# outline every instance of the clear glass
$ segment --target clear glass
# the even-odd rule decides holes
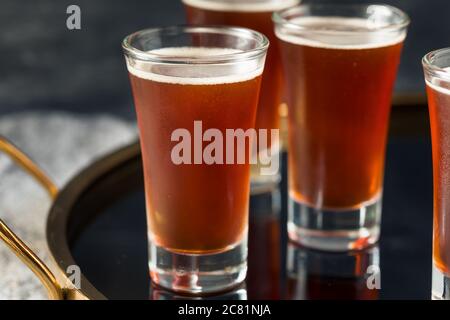
[[[249,0],[245,1],[239,0],[183,0],[188,23],[192,25],[200,25],[207,24],[237,26],[249,28],[265,34],[268,38],[271,44],[267,55],[266,66],[261,86],[261,93],[257,113],[256,128],[269,130],[274,129],[280,130],[280,112],[286,109],[282,71],[280,55],[271,17],[273,12],[300,4],[300,0]],[[270,190],[271,186],[278,183],[280,179],[280,163],[279,159],[280,147],[280,138],[284,135],[278,131],[278,137],[274,137],[267,146],[260,146],[255,154],[257,158],[256,164],[251,167],[252,192],[265,192]],[[261,167],[267,167],[269,163],[274,163],[273,168],[268,174],[261,174]]]
[[[429,109],[432,141],[433,163],[434,200],[433,256],[432,298],[450,300],[450,210],[447,205],[450,200],[450,185],[448,165],[450,161],[450,54],[450,48],[448,48],[429,53],[423,59],[423,64],[427,90]]]
[[[403,44],[409,22],[407,15],[395,8],[383,5],[301,5],[274,14],[275,30],[279,42],[286,79],[288,110],[289,114],[288,121],[289,215],[288,228],[290,238],[308,247],[326,250],[339,251],[364,248],[376,242],[379,238],[385,153],[392,93]]]
[[[227,129],[246,130],[254,127],[261,79],[268,43],[265,35],[243,28],[205,27],[174,27],[144,30],[130,35],[124,40],[123,45],[133,93],[139,128],[144,169],[149,237],[149,263],[151,278],[156,284],[174,291],[196,294],[220,291],[233,287],[244,280],[247,267],[247,239],[250,174],[249,161],[222,164],[214,157],[210,163],[205,156],[208,144],[206,132],[217,132],[225,138]],[[218,139],[216,135],[212,135],[209,140]],[[222,149],[216,148],[216,156]]]

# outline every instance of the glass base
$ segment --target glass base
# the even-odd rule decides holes
[[[431,296],[432,300],[450,300],[450,277],[444,273],[433,264],[432,273],[432,294]]]
[[[290,196],[289,201],[288,233],[290,239],[306,247],[327,251],[337,251],[360,250],[376,243],[379,239],[381,218],[381,198],[379,195],[375,200],[365,203],[358,209],[341,210],[323,209],[318,209],[297,201]]]
[[[149,266],[151,278],[156,285],[169,290],[181,293],[199,295],[204,294],[215,293],[229,290],[240,284],[245,280],[247,269],[247,234],[242,241],[231,249],[227,251],[215,254],[185,254],[175,253],[153,244],[150,240],[149,249]]]

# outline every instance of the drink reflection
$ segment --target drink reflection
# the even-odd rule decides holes
[[[306,249],[292,244],[288,245],[287,261],[288,283],[287,298],[298,300],[375,300],[379,298],[380,285],[379,252],[378,246],[373,247],[360,251],[341,253],[336,253],[324,252]]]
[[[249,252],[248,255],[248,270],[246,282],[250,299],[280,299],[281,295],[281,266],[282,256],[280,212],[281,204],[280,191],[276,188],[272,190],[261,190],[262,192],[252,194],[250,200],[249,238],[248,243]]]
[[[151,300],[247,300],[247,291],[244,284],[231,291],[204,296],[196,296],[182,295],[182,294],[166,290],[162,288],[152,285],[150,295]]]

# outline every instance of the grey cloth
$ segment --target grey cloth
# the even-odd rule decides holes
[[[48,173],[58,186],[63,186],[81,169],[88,165],[97,158],[108,153],[137,139],[137,132],[135,124],[105,114],[84,116],[60,112],[44,113],[29,112],[7,115],[0,117],[0,134],[6,137],[12,141],[29,155]],[[46,193],[39,185],[19,169],[4,155],[0,153],[0,216],[45,262],[49,262],[49,255],[45,238],[45,225],[48,212],[51,202]],[[46,299],[46,293],[36,278],[10,251],[4,244],[0,241],[0,299]]]

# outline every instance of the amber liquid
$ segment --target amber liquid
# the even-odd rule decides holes
[[[373,200],[381,193],[383,178],[385,151],[391,102],[391,96],[402,47],[402,42],[382,47],[354,49],[350,48],[317,47],[292,43],[280,40],[287,84],[289,113],[289,167],[290,195],[296,200],[314,207],[338,209],[358,208],[362,203]]]
[[[273,29],[272,17],[273,11],[258,12],[222,11],[208,10],[193,6],[185,5],[188,23],[194,25],[202,24],[223,25],[244,27],[252,29],[262,33],[267,36],[270,42],[270,46],[267,54],[264,72],[261,87],[261,93],[257,112],[256,129],[278,129],[280,120],[279,111],[280,104],[283,102],[283,80],[279,49]],[[270,140],[268,145],[273,144]]]
[[[427,89],[429,105],[430,119],[432,139],[433,161],[434,199],[434,221],[433,244],[433,251],[434,263],[442,272],[448,275],[450,274],[450,213],[449,209],[450,201],[450,173],[449,169],[450,157],[450,91],[447,93],[439,91],[428,85]]]
[[[186,128],[194,138],[194,121],[202,121],[203,132],[210,128],[220,129],[225,138],[225,130],[241,128],[245,130],[254,127],[261,76],[246,81],[222,84],[195,85],[158,82],[130,75],[140,132],[144,172],[148,218],[151,240],[156,244],[174,252],[185,253],[206,253],[221,252],[241,241],[247,229],[248,219],[249,185],[249,163],[228,165],[187,164],[175,165],[171,159],[171,150],[179,142],[171,142],[171,134],[175,129]],[[203,148],[209,143],[203,143]]]

